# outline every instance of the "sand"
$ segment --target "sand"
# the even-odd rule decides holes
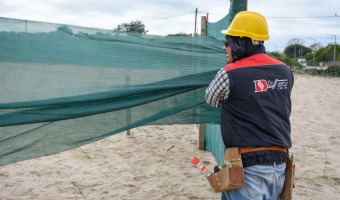
[[[198,130],[196,125],[165,125],[163,126],[149,126],[132,129],[130,135],[124,132],[82,147],[57,154],[20,162],[0,167],[0,199],[35,199],[39,200],[54,199],[133,199],[214,199],[219,200],[221,195],[212,191],[206,179],[190,162],[192,156],[198,156],[211,170],[216,163],[214,158],[210,152],[198,150]],[[340,78],[330,78],[302,75],[296,75],[295,85],[292,95],[293,107],[291,119],[292,123],[292,135],[293,147],[291,151],[294,155],[296,163],[296,187],[293,194],[293,199],[339,199],[340,193],[340,142],[339,138],[340,130]]]

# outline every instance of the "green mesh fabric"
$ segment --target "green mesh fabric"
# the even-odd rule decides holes
[[[223,30],[227,29],[234,17],[238,12],[246,10],[247,4],[246,6],[247,2],[246,0],[230,0],[230,4],[229,13],[224,17],[218,21],[213,23],[207,22],[207,35],[215,38],[220,40],[224,40],[224,36],[225,35],[221,34],[221,30]]]
[[[91,29],[38,22],[34,22],[0,18],[0,91],[0,165],[50,154],[74,148],[132,128],[144,125],[165,124],[189,124],[209,122],[218,123],[219,119],[218,110],[206,105],[204,98],[204,91],[206,87],[213,78],[218,69],[225,64],[225,57],[220,47],[222,42],[212,37],[169,37],[145,35],[126,33],[113,33],[107,30]]]
[[[221,48],[224,42],[214,37],[157,36],[128,33],[115,33],[109,30],[105,30],[22,20],[0,18],[0,141],[0,166],[37,157],[51,154],[75,148],[132,128],[145,125],[219,123],[219,110],[205,104],[204,91],[219,69],[225,65],[225,54]]]

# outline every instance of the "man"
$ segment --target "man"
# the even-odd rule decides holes
[[[225,192],[227,199],[250,199],[254,200],[261,199],[279,199],[284,184],[287,155],[287,149],[291,147],[290,126],[291,101],[290,97],[294,79],[290,68],[282,62],[268,56],[263,45],[264,41],[269,39],[267,21],[261,14],[250,11],[242,11],[237,14],[227,30],[222,31],[226,36],[224,49],[227,55],[228,64],[219,71],[206,90],[206,102],[215,107],[221,107],[221,128],[223,141],[227,148],[232,147],[239,147],[244,168],[245,184],[242,188],[231,190]]]

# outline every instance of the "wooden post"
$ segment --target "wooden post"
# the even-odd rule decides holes
[[[199,150],[205,150],[205,145],[204,147],[205,143],[204,139],[205,135],[205,128],[204,124],[199,124],[199,137],[198,141],[199,145],[198,143],[199,147]]]
[[[201,16],[201,36],[206,36],[207,34],[207,17],[205,16]]]
[[[127,123],[126,122],[127,125],[131,123],[131,111],[128,107],[126,110],[126,121]],[[125,78],[126,86],[129,86],[131,83],[130,76],[126,76]],[[127,130],[127,135],[130,135],[130,130],[131,129]]]
[[[205,130],[204,126],[205,127],[203,123],[198,125],[199,132],[198,145],[199,150],[205,150],[205,139],[204,141],[205,134]],[[207,36],[207,16],[201,16],[201,36]]]

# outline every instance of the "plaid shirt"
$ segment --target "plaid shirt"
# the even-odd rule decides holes
[[[216,107],[220,107],[223,100],[227,99],[227,98],[229,94],[229,78],[227,72],[223,67],[216,75],[205,92],[205,98],[206,102],[212,106]]]

